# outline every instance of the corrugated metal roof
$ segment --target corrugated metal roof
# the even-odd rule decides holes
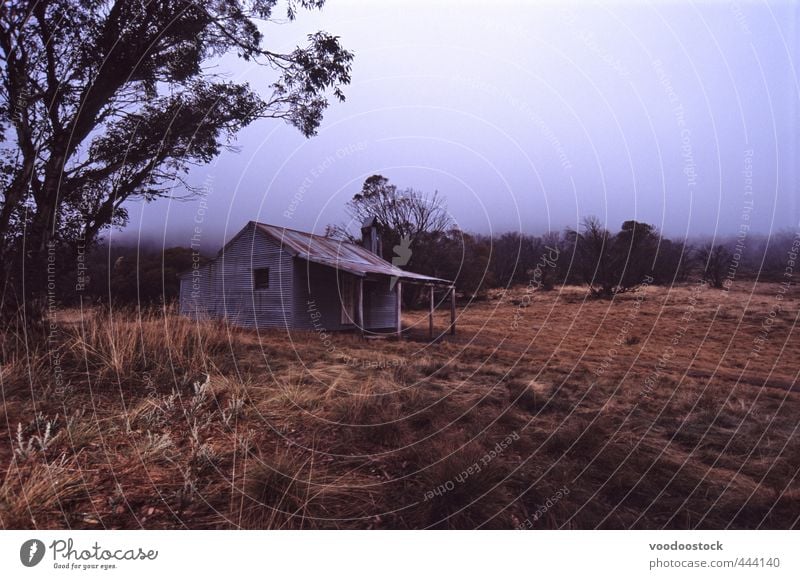
[[[360,276],[371,274],[384,275],[414,282],[452,285],[451,281],[406,271],[395,266],[362,246],[349,242],[272,225],[254,222],[256,228],[273,238],[302,259],[348,272]]]

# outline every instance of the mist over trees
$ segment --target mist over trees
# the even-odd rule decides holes
[[[781,281],[791,252],[797,253],[800,242],[793,231],[779,232],[771,236],[753,235],[736,254],[737,238],[719,239],[713,244],[703,241],[671,240],[656,234],[654,228],[634,221],[624,222],[617,233],[608,232],[593,218],[588,241],[606,240],[604,244],[579,247],[588,236],[585,227],[579,239],[573,230],[536,235],[508,232],[492,236],[465,233],[451,227],[433,240],[419,238],[414,248],[415,261],[404,269],[455,281],[461,299],[483,299],[489,290],[525,285],[539,291],[548,291],[565,284],[586,287],[589,295],[602,299],[633,290],[644,280],[650,285],[666,285],[701,282],[722,289],[739,282]],[[191,268],[192,250],[188,248],[160,248],[155,244],[135,246],[102,243],[85,255],[86,270],[90,273],[80,294],[89,302],[146,305],[168,303],[177,298],[179,286],[178,274]],[[79,294],[66,286],[59,298],[66,303],[77,302]],[[710,246],[714,254],[726,257],[723,262],[708,254]],[[598,254],[606,269],[598,266]],[[415,306],[416,297],[406,305]],[[391,247],[387,259],[392,260]]]
[[[662,235],[654,225],[633,220],[624,221],[617,232],[611,231],[595,216],[584,217],[579,228],[549,232],[540,236],[508,231],[492,237],[464,232],[457,228],[438,193],[429,194],[413,189],[399,189],[384,176],[372,175],[346,207],[352,221],[359,224],[369,218],[378,219],[383,243],[383,257],[389,261],[397,258],[397,247],[409,247],[410,260],[399,265],[410,271],[453,280],[464,297],[481,299],[489,289],[522,284],[533,285],[537,290],[546,291],[563,284],[585,285],[592,297],[607,298],[636,289],[640,284],[666,285],[698,279],[715,288],[727,287],[737,279],[777,280],[782,273],[794,238],[790,231],[769,236],[752,235],[743,240],[741,236],[709,242],[670,239]],[[332,226],[327,233],[358,242],[358,235],[349,232],[346,226]],[[417,297],[411,293],[407,300],[411,306]]]
[[[737,279],[777,280],[782,274],[794,237],[788,232],[767,236],[752,235],[743,241],[741,237],[717,240],[712,243],[682,239],[672,240],[662,235],[654,225],[633,220],[623,221],[618,231],[611,231],[595,216],[584,217],[579,228],[534,235],[512,232],[489,236],[464,232],[457,228],[438,193],[430,194],[412,189],[399,189],[384,176],[372,175],[346,207],[352,222],[359,224],[369,218],[378,219],[383,243],[383,258],[396,261],[398,247],[410,248],[408,261],[400,265],[409,271],[454,280],[463,297],[481,299],[489,289],[526,284],[544,292],[562,284],[585,285],[590,295],[597,298],[607,298],[636,289],[640,284],[665,285],[700,280],[715,288],[727,287]],[[358,242],[358,234],[341,225],[329,227],[327,234]],[[412,305],[416,298],[412,293],[408,305]]]
[[[383,259],[409,271],[455,281],[460,299],[485,299],[489,290],[523,285],[537,291],[550,291],[562,285],[584,286],[591,297],[605,299],[637,289],[641,284],[662,285],[702,282],[721,290],[743,280],[781,281],[789,258],[797,254],[800,238],[791,231],[779,232],[771,236],[755,235],[705,240],[668,239],[651,224],[628,219],[615,231],[609,230],[597,217],[585,217],[579,228],[534,235],[512,231],[490,236],[462,231],[456,226],[440,194],[399,188],[380,175],[372,175],[346,205],[351,225],[329,225],[325,233],[336,238],[360,244],[360,223],[374,217],[381,237]],[[103,243],[83,256],[84,267],[90,273],[79,293],[66,287],[59,297],[64,303],[77,302],[79,294],[94,303],[109,303],[142,305],[167,304],[177,299],[179,289],[178,274],[191,268],[193,256],[191,248],[161,248],[152,244],[135,246]],[[420,293],[411,285],[403,294],[406,308],[420,304]]]

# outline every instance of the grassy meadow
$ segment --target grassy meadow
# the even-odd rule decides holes
[[[0,453],[0,528],[249,528],[266,529],[573,528],[788,528],[800,525],[800,340],[795,329],[800,303],[800,287],[742,281],[727,292],[700,285],[643,288],[608,301],[588,299],[584,287],[530,293],[524,286],[490,293],[488,300],[459,304],[458,333],[428,342],[426,311],[405,313],[406,340],[366,340],[351,334],[240,330],[215,322],[194,322],[169,311],[61,310],[40,333],[6,330],[0,334],[0,379],[3,413]],[[437,331],[445,331],[450,310],[444,303],[436,318]]]

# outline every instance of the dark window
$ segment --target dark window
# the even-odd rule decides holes
[[[258,268],[253,270],[253,286],[254,290],[261,290],[269,288],[269,268]]]

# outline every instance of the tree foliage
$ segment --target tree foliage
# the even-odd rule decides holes
[[[659,237],[655,228],[648,224],[631,220],[624,222],[619,232],[614,234],[607,230],[596,217],[589,217],[583,220],[582,231],[567,230],[567,238],[572,246],[576,269],[595,297],[609,297],[637,286],[653,271],[657,254]]]
[[[378,220],[384,256],[389,261],[393,260],[395,246],[404,245],[411,249],[410,261],[405,265],[414,272],[414,263],[419,261],[426,246],[452,228],[454,224],[439,193],[428,194],[411,188],[399,189],[382,175],[372,175],[365,180],[361,190],[347,203],[346,210],[351,219],[359,225],[373,217]],[[347,232],[347,227],[338,227],[338,232]]]
[[[133,199],[151,200],[169,194],[192,164],[206,163],[231,144],[237,131],[260,117],[284,119],[308,137],[316,133],[330,94],[343,101],[342,86],[349,83],[352,54],[341,47],[338,38],[322,31],[309,35],[305,44],[283,54],[264,47],[265,22],[295,18],[300,9],[321,9],[325,0],[287,0],[283,18],[278,12],[278,0],[12,0],[0,6],[0,143],[3,152],[0,161],[0,255],[6,288],[19,286],[23,267],[28,288],[42,289],[33,272],[42,271],[44,253],[54,244],[91,243],[102,229],[127,222],[124,202]],[[232,82],[211,71],[210,65],[228,53],[272,70],[273,83],[257,90],[247,84]]]
[[[495,283],[489,268],[491,248],[480,236],[467,234],[457,228],[442,198],[437,191],[431,194],[410,188],[400,189],[382,175],[373,175],[366,179],[361,189],[347,204],[346,209],[352,221],[359,225],[373,217],[378,223],[384,259],[413,272],[455,281],[460,291],[469,296],[478,294]],[[403,291],[404,301],[408,307],[417,303],[419,295],[418,288],[412,285]],[[329,234],[359,241],[345,226],[329,227]]]
[[[699,263],[702,265],[703,274],[703,278],[712,288],[721,289],[724,287],[729,266],[731,262],[731,251],[721,243],[707,243],[700,248],[698,258]]]

